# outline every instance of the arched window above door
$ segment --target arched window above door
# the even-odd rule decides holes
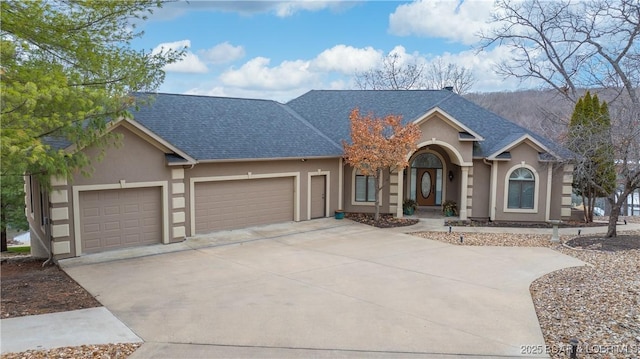
[[[416,200],[420,206],[426,206],[441,205],[442,201],[444,184],[443,177],[444,166],[443,161],[437,154],[430,152],[418,154],[411,162],[409,173],[407,197],[411,199]]]
[[[435,154],[431,153],[423,153],[419,155],[412,161],[411,166],[413,168],[443,168],[443,165],[440,159]]]

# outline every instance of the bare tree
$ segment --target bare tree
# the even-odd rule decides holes
[[[427,88],[434,89],[442,89],[447,87],[451,87],[453,92],[462,95],[467,93],[476,81],[471,71],[467,68],[458,66],[452,63],[445,63],[442,58],[436,58],[427,68],[425,77]]]
[[[404,63],[397,53],[393,53],[383,58],[382,66],[378,68],[374,68],[361,72],[356,73],[354,77],[356,85],[359,89],[368,90],[400,90],[423,89],[442,89],[446,87],[452,87],[452,91],[461,94],[466,93],[472,86],[476,82],[470,70],[450,63],[445,63],[440,57],[428,66],[419,63],[415,61]]]
[[[533,0],[522,1],[498,0],[491,21],[496,25],[491,32],[481,34],[483,40],[479,49],[483,50],[497,44],[509,47],[511,56],[498,64],[497,71],[506,77],[514,77],[523,80],[533,79],[543,82],[575,103],[579,97],[579,88],[599,88],[618,89],[620,94],[624,91],[634,104],[639,102],[635,91],[640,77],[640,48],[637,40],[640,35],[640,4],[635,0],[594,0],[579,2],[564,0],[553,1]]]
[[[424,66],[414,62],[403,64],[400,57],[396,52],[383,58],[382,64],[382,68],[374,68],[361,72],[355,73],[355,81],[358,88],[365,90],[406,90],[424,88],[423,80]]]
[[[579,97],[581,88],[599,88],[617,92],[614,100],[610,101],[612,112],[612,143],[625,146],[615,146],[614,157],[620,186],[619,195],[610,197],[609,202],[612,208],[607,236],[616,236],[615,228],[621,208],[627,195],[640,186],[638,157],[634,161],[626,151],[637,146],[639,139],[637,132],[640,102],[637,90],[640,83],[640,3],[636,0],[591,0],[580,2],[565,0],[552,1],[534,0],[519,1],[498,0],[492,19],[494,27],[492,31],[482,34],[483,39],[479,51],[495,45],[509,46],[511,55],[498,64],[497,71],[506,77],[541,82],[575,103]]]
[[[622,207],[626,202],[628,196],[635,191],[640,189],[640,104],[627,103],[617,108],[612,118],[613,122],[611,130],[612,134],[614,149],[616,154],[615,163],[618,175],[618,187],[614,195],[609,197],[608,200],[611,207],[611,211],[607,236],[611,237],[616,235],[616,224]]]

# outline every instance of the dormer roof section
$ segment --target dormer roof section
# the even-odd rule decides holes
[[[455,129],[459,132],[459,141],[484,141],[483,137],[461,122],[456,119],[441,108],[437,106],[431,109],[426,113],[413,121],[414,124],[419,125],[428,121],[434,117],[435,115],[439,115],[444,121]]]
[[[489,160],[507,160],[511,158],[509,152],[515,147],[524,143],[535,149],[537,152],[545,154],[544,158],[548,161],[552,159],[557,160],[562,158],[556,154],[546,146],[529,134],[523,134],[516,138],[513,136],[507,136],[501,145],[486,158]]]

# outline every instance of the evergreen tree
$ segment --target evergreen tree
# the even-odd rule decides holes
[[[164,80],[163,66],[179,59],[183,52],[167,51],[155,54],[133,50],[128,46],[133,39],[143,34],[135,31],[135,23],[145,19],[152,9],[161,5],[161,0],[77,1],[55,0],[2,0],[0,4],[2,23],[0,34],[0,144],[3,202],[5,193],[19,196],[23,191],[20,179],[24,173],[42,177],[41,183],[47,185],[50,174],[68,178],[79,169],[86,168],[90,160],[80,151],[65,151],[66,147],[81,148],[91,145],[104,145],[114,139],[104,135],[108,122],[127,115],[127,109],[135,105],[131,92],[140,91],[154,91]],[[4,219],[15,218],[14,214],[25,214],[22,206],[6,207],[2,204],[3,232],[5,228]]]
[[[578,155],[575,165],[573,185],[574,191],[577,195],[582,196],[585,212],[585,222],[593,222],[593,210],[596,198],[609,196],[613,194],[616,184],[616,176],[613,145],[611,141],[611,121],[606,101],[601,103],[596,93],[592,96],[589,91],[576,102],[569,126],[569,148]]]

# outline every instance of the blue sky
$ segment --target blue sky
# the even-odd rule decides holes
[[[438,59],[468,68],[476,79],[472,92],[515,90],[520,86],[516,80],[505,80],[493,72],[493,63],[506,55],[506,50],[498,47],[478,54],[474,49],[480,39],[475,35],[486,27],[494,2],[490,0],[464,1],[445,0],[405,1],[202,1],[167,3],[137,28],[145,32],[143,37],[133,42],[134,48],[157,51],[168,48],[187,48],[187,53],[181,62],[165,67],[166,79],[159,92],[270,99],[285,102],[312,89],[354,89],[353,74],[379,65],[383,57],[391,53],[398,54],[403,61],[427,64]]]

